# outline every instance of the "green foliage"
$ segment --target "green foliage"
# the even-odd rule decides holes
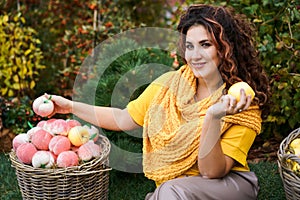
[[[118,1],[100,1],[92,0],[88,1],[84,0],[47,0],[43,1],[22,1],[16,2],[10,1],[4,4],[0,4],[1,8],[8,13],[17,13],[16,8],[19,8],[18,12],[22,13],[28,24],[38,30],[38,37],[41,42],[41,48],[44,53],[44,63],[48,68],[40,73],[43,79],[36,84],[36,90],[35,95],[37,96],[46,92],[60,94],[66,96],[71,96],[74,81],[77,76],[84,79],[88,78],[86,73],[78,73],[83,61],[87,55],[91,54],[93,49],[101,42],[111,36],[134,27],[140,27],[139,23],[132,21],[130,10],[120,7]]]
[[[19,99],[17,98],[10,98],[7,100],[3,98],[0,98],[0,104],[2,112],[3,126],[10,129],[15,133],[17,134],[21,133],[25,133],[31,128],[30,125],[34,126],[38,123],[37,122],[41,120],[41,117],[37,116],[33,111],[31,107],[32,103],[32,100],[27,96],[25,96]]]
[[[36,31],[32,28],[25,26],[25,19],[20,13],[14,16],[9,15],[1,15],[0,18],[0,79],[1,95],[5,97],[10,97],[17,96],[19,97],[30,94],[30,91],[34,89],[37,81],[40,70],[46,68],[40,63],[43,58],[42,52],[39,47],[41,43],[39,39],[36,38]]]

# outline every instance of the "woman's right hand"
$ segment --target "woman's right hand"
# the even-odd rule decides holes
[[[244,89],[241,89],[240,94],[240,99],[238,102],[237,100],[234,96],[227,94],[222,96],[219,102],[213,105],[209,108],[207,112],[213,116],[215,118],[219,118],[219,119],[225,116],[226,115],[231,115],[239,113],[247,109],[250,105],[252,100],[251,99],[251,95],[249,95],[247,96]]]
[[[72,113],[73,106],[73,102],[72,101],[61,96],[55,95],[44,94],[44,96],[52,101],[54,105],[54,109],[52,114],[48,117],[51,117],[56,114],[67,114]]]

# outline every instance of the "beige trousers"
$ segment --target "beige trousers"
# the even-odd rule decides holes
[[[257,199],[258,191],[259,187],[258,184],[258,180],[254,172],[236,172],[231,172],[224,177],[220,179],[208,179],[201,176],[193,176],[174,179],[166,182],[162,184],[152,193],[147,194],[145,200],[252,200]]]

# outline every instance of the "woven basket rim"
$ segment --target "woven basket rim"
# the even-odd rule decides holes
[[[300,138],[300,127],[296,129],[295,129],[285,138],[284,138],[280,144],[279,148],[277,152],[277,156],[280,163],[286,162],[288,159],[297,162],[299,165],[300,163],[300,158],[293,154],[291,154],[287,153],[287,151],[291,142],[295,139],[298,138]]]
[[[16,152],[13,150],[9,153],[10,159],[13,167],[20,171],[27,172],[25,173],[30,173],[34,176],[50,176],[57,177],[55,176],[78,175],[84,175],[93,173],[97,173],[100,171],[105,171],[110,170],[112,169],[107,166],[109,165],[108,158],[110,151],[111,145],[109,141],[106,136],[100,135],[99,134],[99,139],[95,143],[102,146],[101,147],[102,149],[100,157],[96,158],[93,158],[93,159],[89,161],[76,166],[61,168],[52,168],[48,169],[42,168],[36,168],[30,165],[26,164],[23,163],[19,161],[16,155]],[[104,167],[104,169],[98,170],[93,170],[94,167],[102,164]]]
[[[296,138],[300,138],[300,127],[296,129],[295,129],[285,138],[282,141],[277,152],[278,160],[277,159],[278,166],[278,170],[283,183],[285,194],[287,200],[300,199],[300,179],[299,175],[294,172],[291,168],[291,161],[296,162],[300,165],[300,158],[293,154],[288,153],[289,146],[291,142],[292,141]]]

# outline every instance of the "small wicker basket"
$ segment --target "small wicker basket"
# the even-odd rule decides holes
[[[296,200],[300,199],[300,175],[291,170],[291,163],[296,161],[299,165],[300,163],[300,158],[293,154],[288,153],[289,145],[293,140],[299,137],[300,137],[300,128],[298,128],[291,132],[281,143],[279,147],[279,149],[277,153],[278,159],[278,166],[280,174],[283,184],[285,192],[286,198],[288,200]]]
[[[109,173],[110,168],[108,166],[108,157],[110,149],[110,141],[105,137],[101,135],[96,143],[100,145],[102,149],[102,155],[98,158],[77,166],[65,168],[48,169],[36,168],[19,162],[14,151],[10,152],[10,159],[13,167],[15,168],[19,187],[23,198],[23,200],[31,200],[35,199],[46,200],[62,200],[66,199],[71,200],[71,199],[106,200],[108,199]]]

